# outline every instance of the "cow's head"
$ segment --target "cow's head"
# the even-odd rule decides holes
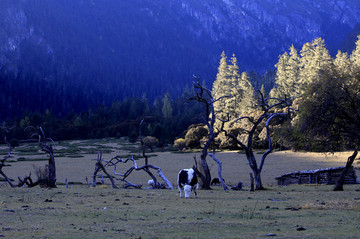
[[[186,185],[184,186],[185,198],[189,198],[191,194],[192,187],[190,185]]]

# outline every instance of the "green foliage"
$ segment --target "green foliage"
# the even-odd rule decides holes
[[[251,103],[254,99],[254,90],[251,84],[248,76],[246,72],[240,73],[239,69],[235,55],[232,56],[231,60],[228,65],[226,54],[222,51],[220,62],[218,69],[218,73],[216,79],[213,84],[212,89],[212,93],[215,101],[214,108],[218,119],[225,119],[228,117],[231,119],[238,118],[241,114],[245,112],[251,107]]]
[[[163,101],[162,113],[164,118],[169,120],[170,119],[172,118],[173,114],[173,109],[171,105],[171,98],[168,92],[164,95],[162,102]]]
[[[158,146],[159,144],[159,140],[155,137],[151,136],[147,136],[142,139],[142,140],[145,146],[150,148],[151,150],[152,151],[153,151],[153,147]]]
[[[138,135],[137,131],[135,129],[127,136],[129,137],[129,141],[133,143],[136,142]]]
[[[208,134],[208,129],[203,125],[193,125],[191,126],[190,126],[185,136],[185,144],[187,148],[200,148],[201,144],[201,140],[202,138],[207,136]]]
[[[47,133],[49,137],[55,140],[85,139],[96,138],[130,136],[133,142],[137,137],[140,121],[145,117],[149,118],[142,130],[142,135],[156,137],[162,145],[165,143],[171,143],[175,138],[180,136],[190,125],[199,122],[200,111],[198,102],[187,102],[186,100],[191,94],[189,89],[185,87],[183,95],[173,100],[168,92],[163,98],[159,98],[151,104],[145,95],[141,98],[128,98],[121,101],[114,101],[110,106],[104,105],[99,105],[80,112],[70,111],[67,115],[59,116],[54,114],[51,110],[47,110],[42,113],[25,111],[19,119],[15,118],[7,123],[11,128],[8,138],[13,144],[20,140],[29,137],[23,129],[28,126],[42,126]]]
[[[285,52],[284,54],[280,56],[279,61],[276,65],[277,70],[276,75],[276,79],[275,83],[277,84],[277,88],[274,88],[271,93],[272,96],[282,98],[291,96],[295,98],[301,96],[301,89],[302,85],[298,83],[301,65],[300,62],[300,58],[294,46],[289,48],[290,53]]]
[[[272,97],[278,97],[282,98],[286,97],[297,98],[301,97],[304,92],[309,85],[320,78],[324,72],[331,72],[333,68],[333,61],[325,45],[324,40],[320,38],[317,38],[310,43],[305,43],[301,49],[300,56],[294,46],[291,46],[289,50],[289,54],[286,52],[279,57],[279,62],[275,65],[277,69],[276,76],[276,88],[272,89],[271,94]]]
[[[173,145],[177,150],[182,151],[185,149],[186,149],[186,145],[185,140],[184,138],[179,138],[174,141],[174,145]]]
[[[318,38],[310,43],[305,43],[302,48],[300,58],[297,54],[294,48],[290,48],[290,56],[285,52],[280,58],[277,64],[277,87],[272,90],[271,95],[276,97],[282,95],[286,95],[294,99],[294,107],[299,107],[299,114],[292,122],[277,130],[277,142],[283,146],[290,147],[294,149],[301,149],[317,151],[341,150],[359,147],[360,125],[359,109],[360,105],[360,97],[358,93],[360,89],[360,36],[355,49],[350,56],[346,53],[338,52],[335,59],[331,58],[322,39]]]
[[[254,90],[247,73],[245,72],[240,73],[237,63],[237,59],[234,54],[228,64],[224,51],[221,56],[217,77],[213,84],[212,91],[215,100],[214,105],[216,116],[215,128],[219,129],[223,123],[220,120],[234,121],[241,116],[254,110],[253,105],[255,101]],[[236,148],[238,147],[233,140],[226,137],[220,133],[216,139],[220,148]],[[239,134],[241,130],[233,123],[226,123],[224,127],[228,130],[234,130],[234,133]]]
[[[360,97],[358,93],[360,90],[360,77],[353,78],[347,77],[326,76],[320,82],[312,84],[304,95],[303,101],[301,105],[301,109],[297,126],[304,135],[316,145],[321,146],[320,150],[341,150],[349,148],[358,148],[360,141],[360,120],[359,115],[360,101]]]

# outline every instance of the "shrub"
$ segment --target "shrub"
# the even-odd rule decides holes
[[[208,135],[208,131],[206,127],[203,125],[197,125],[193,126],[190,126],[185,136],[185,141],[186,147],[191,148],[199,148],[201,142],[200,142],[202,138]]]
[[[37,180],[38,182],[41,187],[48,186],[49,184],[49,174],[48,165],[43,166],[45,167],[40,167],[34,166],[34,169],[37,176]]]
[[[174,141],[174,147],[180,151],[182,151],[187,148],[186,147],[185,139],[181,138],[177,139]]]
[[[135,129],[132,131],[131,132],[128,136],[129,137],[129,141],[132,143],[135,143],[137,139],[138,135],[137,137],[137,133]]]
[[[150,148],[151,150],[152,151],[153,151],[153,147],[158,145],[159,141],[156,137],[150,136],[145,136],[147,137],[143,138],[143,142],[145,146]]]

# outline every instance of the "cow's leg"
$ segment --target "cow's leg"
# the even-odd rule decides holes
[[[178,190],[179,188],[180,197],[182,198],[183,197],[182,193],[182,189],[179,185]]]
[[[196,186],[192,189],[194,190],[195,198],[197,198],[197,195]]]

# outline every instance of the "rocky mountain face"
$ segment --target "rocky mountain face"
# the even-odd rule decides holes
[[[185,13],[195,18],[197,22],[201,22],[201,28],[196,31],[197,35],[204,34],[209,35],[213,41],[223,46],[226,51],[236,52],[238,56],[243,57],[243,65],[251,69],[261,69],[265,67],[269,67],[268,61],[272,62],[276,61],[277,54],[281,53],[289,48],[293,44],[299,48],[306,42],[312,40],[317,37],[324,37],[329,48],[333,53],[339,49],[346,36],[360,21],[360,2],[356,1],[340,1],[334,0],[330,1],[312,0],[291,1],[283,0],[247,0],[243,1],[231,0],[213,1],[199,0],[196,7],[192,1],[179,1]]]
[[[167,91],[175,95],[180,94],[186,84],[190,85],[194,74],[199,76],[210,84],[215,78],[220,55],[223,50],[230,56],[235,52],[241,71],[265,71],[272,68],[280,55],[293,44],[299,50],[304,43],[323,36],[330,52],[334,53],[341,48],[348,35],[353,33],[360,22],[360,0],[296,0],[148,0],[135,0],[129,1],[105,0],[0,0],[0,74],[13,74],[16,79],[20,73],[23,79],[29,77],[51,82],[53,86],[62,88],[65,93],[69,89],[81,89],[87,92],[80,94],[83,101],[90,100],[106,103],[129,96],[140,96],[145,93],[151,99],[161,96]]]

